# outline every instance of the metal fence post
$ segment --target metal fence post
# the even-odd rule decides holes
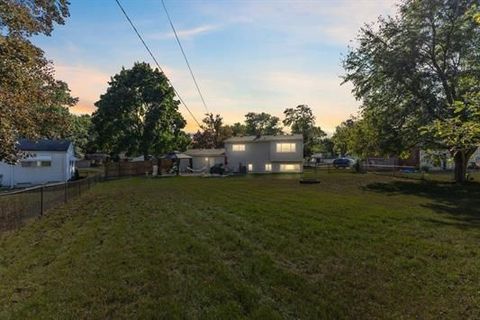
[[[64,187],[64,202],[66,203],[68,202],[68,198],[67,194],[68,190],[68,182],[65,182]]]
[[[40,216],[43,216],[44,212],[44,187],[43,185],[40,189],[41,200],[40,207]]]

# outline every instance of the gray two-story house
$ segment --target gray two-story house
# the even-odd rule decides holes
[[[238,172],[242,171],[242,166],[246,172],[253,173],[275,173],[280,172],[299,173],[303,171],[303,136],[298,134],[292,135],[274,135],[233,137],[225,140],[225,150],[227,167],[234,172]]]

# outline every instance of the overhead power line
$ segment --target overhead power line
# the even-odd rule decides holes
[[[200,97],[207,113],[209,113],[209,110],[206,103],[203,95],[198,84],[195,76],[191,67],[188,59],[181,43],[171,18],[165,4],[164,0],[162,0],[162,4],[167,17],[177,42],[179,46],[185,61],[190,73]]]
[[[156,58],[146,43],[143,38],[134,24],[121,4],[119,0],[115,0],[115,1],[123,13],[125,17],[140,40],[144,46],[155,63],[157,67],[161,72],[165,73],[158,62]],[[173,88],[174,92],[180,101],[192,117],[199,127],[201,127],[200,123],[191,111],[178,92],[173,85],[171,81],[167,78],[167,80],[171,87]]]

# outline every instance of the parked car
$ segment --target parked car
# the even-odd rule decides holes
[[[354,161],[352,159],[346,158],[338,158],[333,161],[333,165],[335,169],[341,168],[346,169],[344,168],[349,168],[353,165]]]

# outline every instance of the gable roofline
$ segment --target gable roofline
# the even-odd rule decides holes
[[[65,152],[69,149],[72,144],[72,142],[68,140],[54,140],[44,139],[35,141],[27,139],[20,139],[17,144],[17,148],[21,151],[42,151],[61,152]]]
[[[248,136],[232,137],[223,141],[226,143],[238,143],[243,142],[248,143],[266,142],[277,141],[302,141],[303,143],[303,135],[299,134],[294,134],[290,135],[274,135],[252,136]]]

